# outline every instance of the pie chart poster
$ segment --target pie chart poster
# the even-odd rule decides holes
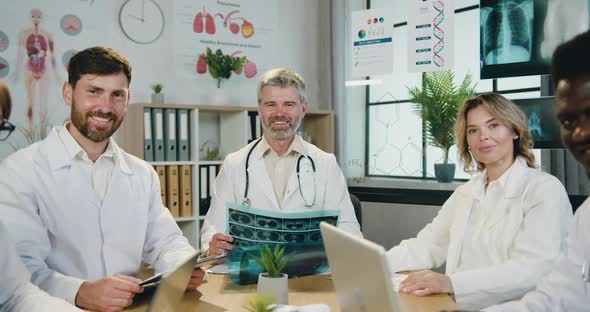
[[[393,44],[392,40],[393,28],[393,18],[390,10],[382,9],[367,10],[352,12],[351,19],[352,31],[351,35],[352,39],[352,76],[356,78],[361,78],[365,76],[384,74],[391,74],[393,71]]]
[[[10,120],[17,128],[6,142],[0,142],[0,160],[19,149],[25,147],[47,135],[53,126],[62,125],[69,117],[69,109],[65,104],[61,94],[62,86],[68,77],[66,67],[73,53],[87,47],[106,44],[108,31],[106,31],[104,17],[111,13],[112,7],[105,1],[55,0],[51,1],[39,0],[19,0],[3,6],[0,12],[0,78],[9,87],[13,105]]]

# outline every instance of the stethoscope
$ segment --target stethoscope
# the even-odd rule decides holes
[[[316,196],[316,183],[315,176],[316,170],[315,165],[313,159],[309,156],[300,155],[297,160],[296,167],[296,173],[298,181],[299,191],[300,195],[304,202],[306,207],[311,207],[315,204]],[[302,158],[307,157],[311,163],[313,174],[313,179],[314,189],[313,198],[311,203],[307,200],[303,194],[301,186],[300,171],[300,163]],[[242,205],[246,206],[250,206],[250,199],[248,198],[249,184],[249,171],[248,173],[249,165],[249,159],[255,147],[259,144],[262,139],[262,136],[254,143],[250,149],[247,154],[245,165],[246,183],[245,185],[244,198]]]

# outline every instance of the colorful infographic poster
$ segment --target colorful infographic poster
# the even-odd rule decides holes
[[[427,1],[412,1],[413,5],[410,5],[410,11],[408,15],[408,72],[428,72],[453,68],[454,60],[454,4],[452,0],[429,0]]]
[[[376,9],[367,10],[352,12],[351,18],[352,40],[352,76],[357,78],[374,75],[385,74],[391,74],[393,71],[393,44],[392,40],[393,24],[393,20],[392,16],[388,10]]]

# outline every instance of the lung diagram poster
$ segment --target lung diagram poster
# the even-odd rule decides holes
[[[220,1],[216,0],[195,1],[191,0],[176,0],[175,5],[175,67],[177,74],[185,78],[202,81],[211,79],[205,57],[207,48],[211,49],[214,54],[219,48],[223,54],[238,57],[245,56],[247,60],[242,71],[232,73],[232,80],[257,81],[258,75],[268,69],[265,60],[272,59],[268,56],[276,53],[274,45],[277,23],[277,14],[272,14],[268,12],[277,12],[277,1],[249,0]]]

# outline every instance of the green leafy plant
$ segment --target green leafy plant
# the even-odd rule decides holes
[[[257,263],[262,266],[264,270],[268,273],[268,277],[275,278],[281,276],[282,271],[285,267],[292,259],[295,253],[293,252],[286,256],[284,255],[285,249],[277,244],[272,251],[268,245],[265,245],[264,248],[260,247],[258,248],[260,257],[253,255],[252,256]]]
[[[163,89],[163,85],[159,83],[158,83],[151,85],[151,88],[155,94],[157,94],[161,93],[162,89]]]
[[[229,79],[234,71],[240,72],[245,64],[246,62],[246,57],[234,57],[230,55],[226,55],[218,48],[214,54],[211,49],[207,48],[206,54],[204,58],[205,61],[209,67],[209,72],[214,79],[218,80],[217,87],[219,88],[221,87],[221,83],[223,79]]]
[[[411,97],[410,102],[416,103],[416,111],[422,118],[425,123],[424,134],[429,142],[434,146],[441,148],[444,152],[444,164],[448,164],[448,158],[449,150],[455,143],[454,126],[460,107],[465,100],[475,95],[475,86],[469,73],[465,77],[460,85],[454,84],[454,75],[452,71],[447,70],[428,73],[423,73],[422,78],[422,87],[407,88]]]
[[[272,305],[276,302],[271,294],[254,294],[251,296],[249,296],[246,302],[243,306],[247,311],[252,312],[273,312],[276,308]]]

